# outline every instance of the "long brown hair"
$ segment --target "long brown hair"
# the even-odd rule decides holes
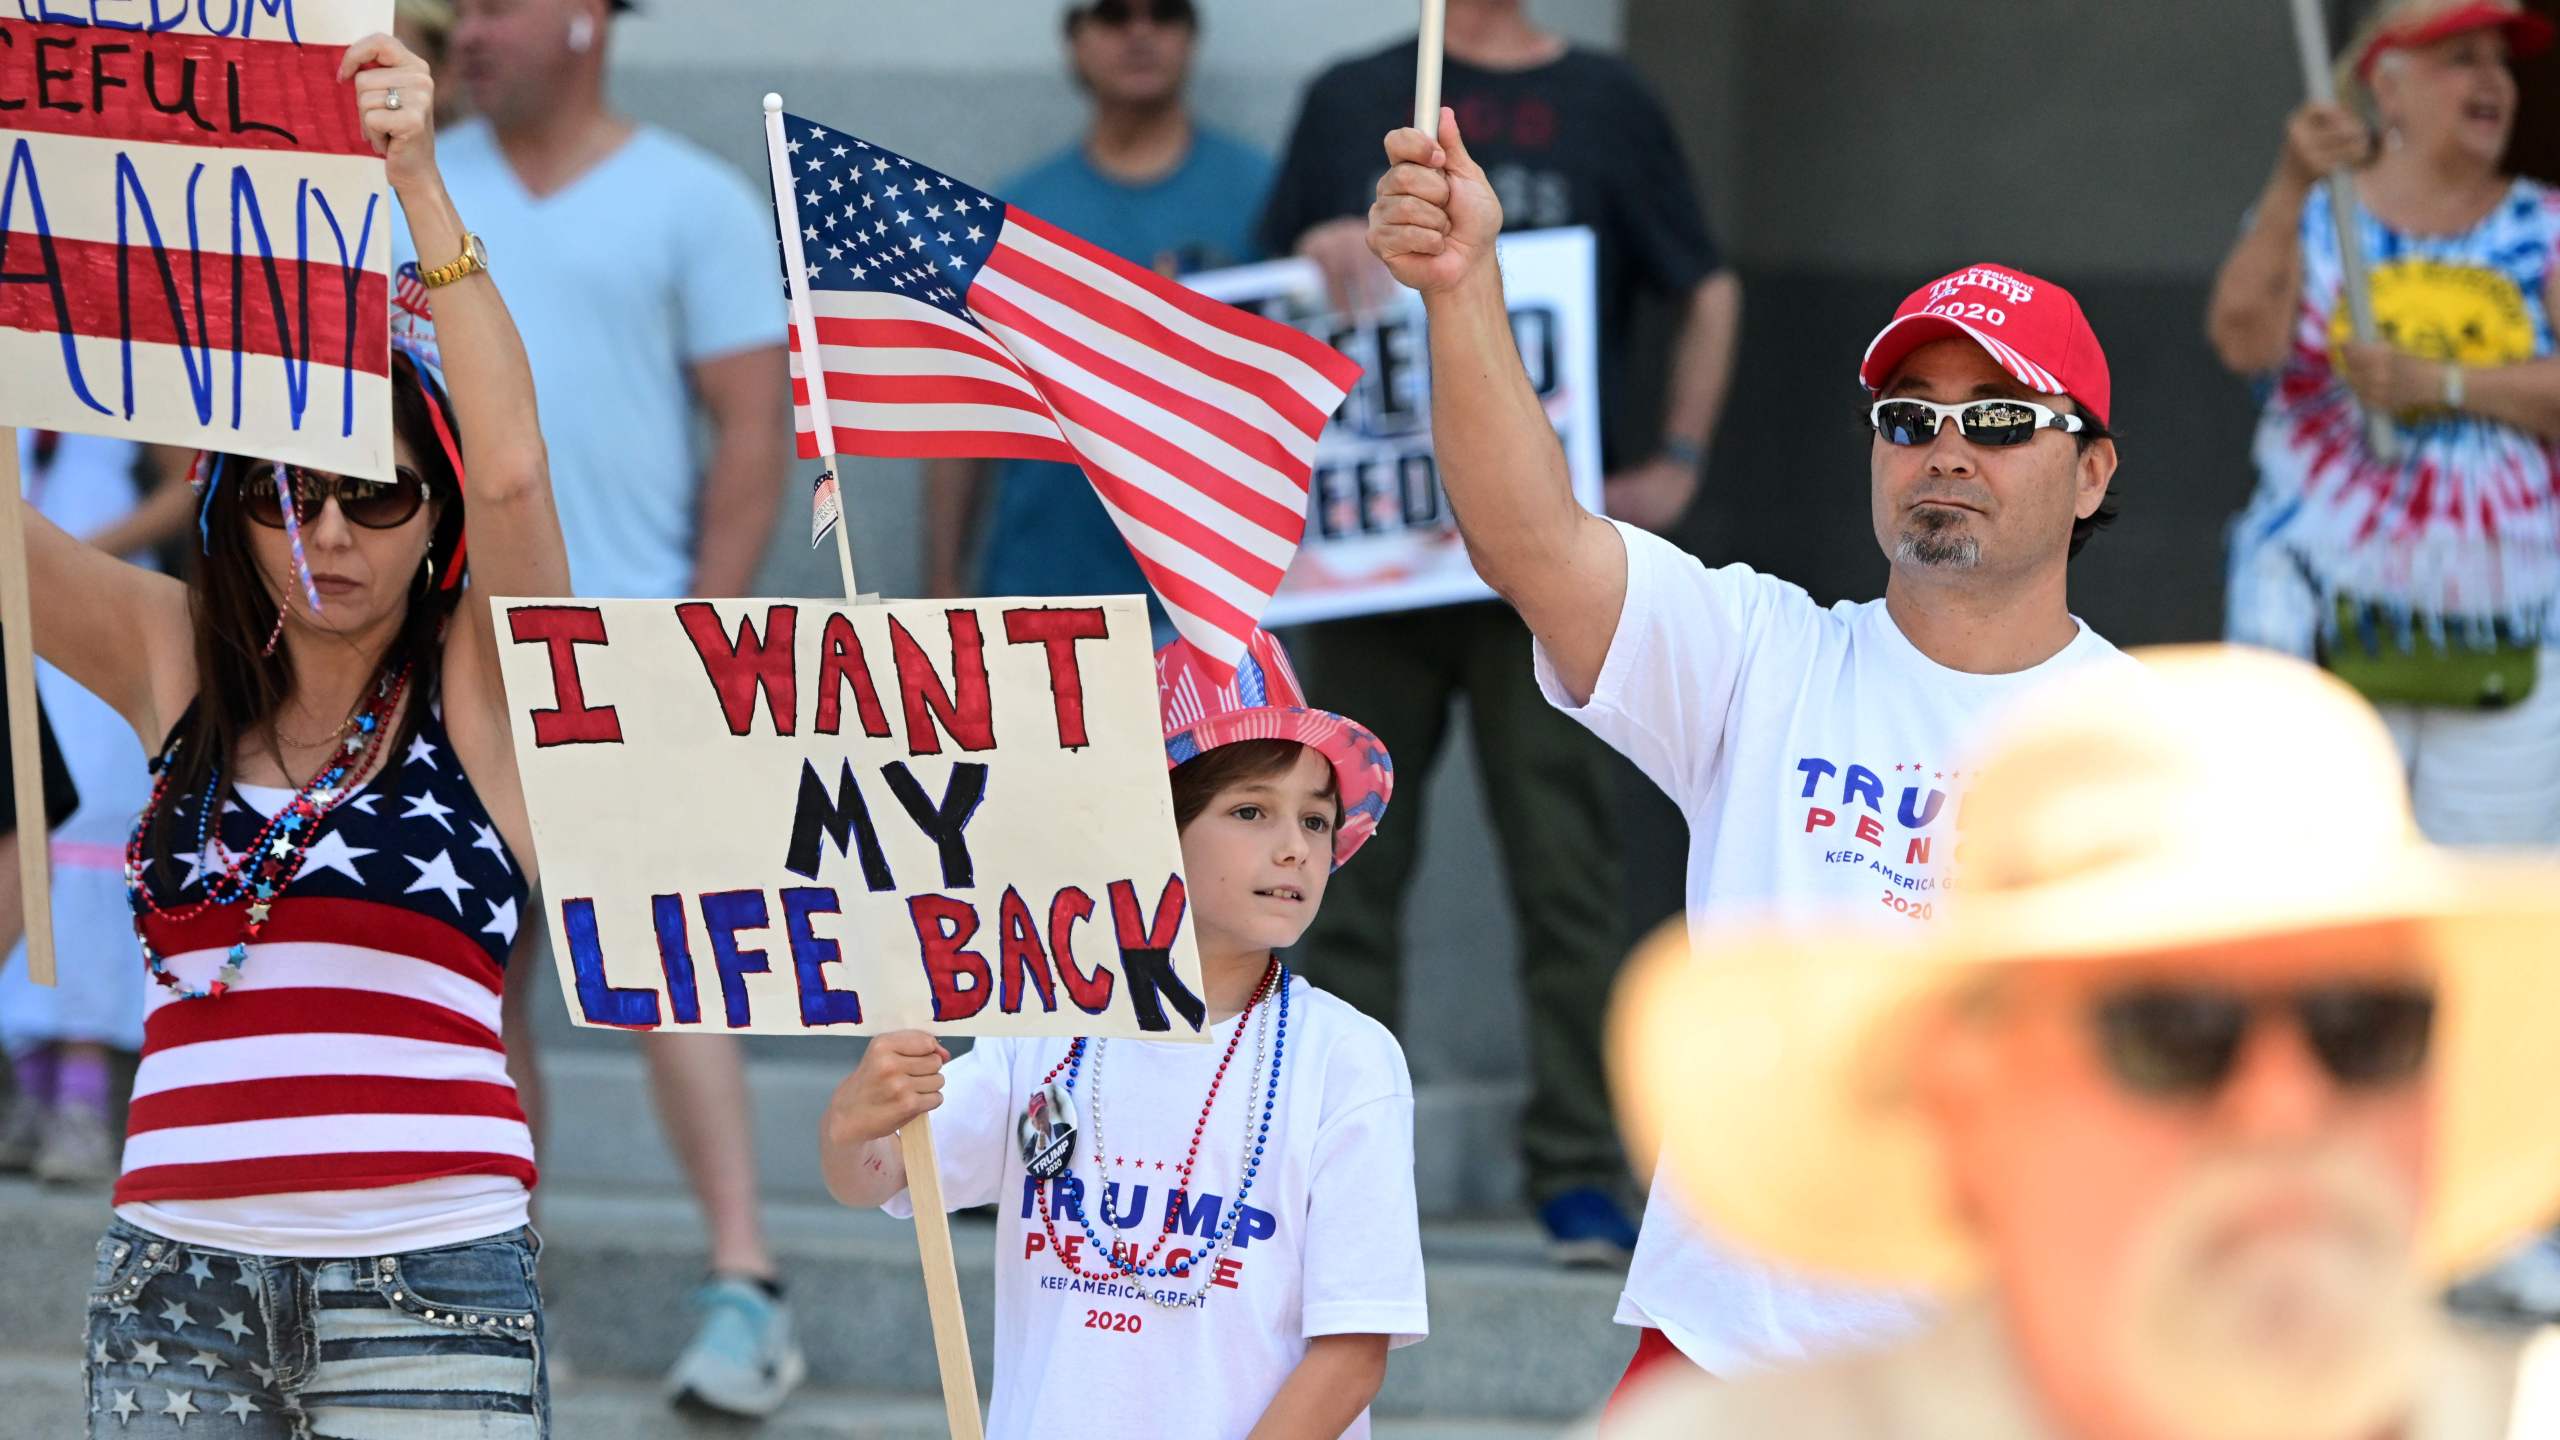
[[[172,864],[185,837],[173,813],[178,801],[195,801],[277,712],[296,684],[289,647],[262,653],[278,619],[279,604],[252,560],[243,481],[251,460],[223,454],[207,460],[214,490],[204,514],[203,545],[189,568],[190,606],[199,693],[171,731],[167,798],[153,818],[147,850],[162,865]],[[431,495],[433,529],[424,565],[450,564],[460,542],[464,518],[459,479],[439,438],[436,414],[444,402],[405,354],[395,352],[392,362],[394,420]],[[408,700],[391,740],[395,752],[406,749],[440,691],[442,634],[463,593],[460,586],[447,587],[435,580],[409,584],[404,616],[383,657],[386,672],[409,666]]]

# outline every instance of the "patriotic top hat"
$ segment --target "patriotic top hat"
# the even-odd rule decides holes
[[[1220,682],[1206,659],[1185,639],[1166,644],[1156,655],[1161,711],[1169,769],[1217,747],[1245,740],[1274,739],[1303,743],[1320,753],[1335,769],[1341,817],[1334,836],[1334,864],[1338,868],[1375,832],[1393,790],[1393,765],[1385,747],[1369,729],[1343,716],[1307,707],[1301,688],[1277,639],[1256,627],[1230,681]]]

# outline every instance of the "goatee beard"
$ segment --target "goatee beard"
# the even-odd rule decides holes
[[[1979,540],[1964,530],[1965,520],[1959,513],[1933,507],[1915,513],[1897,543],[1894,556],[1896,563],[1951,569],[1971,569],[1980,562]]]

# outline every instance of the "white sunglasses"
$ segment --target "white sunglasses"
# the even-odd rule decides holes
[[[1900,447],[1929,444],[1948,420],[1954,419],[1966,441],[1985,447],[2004,447],[2024,444],[2041,429],[2052,428],[2075,434],[2086,428],[2082,419],[2033,402],[2005,398],[1976,400],[1954,405],[1943,405],[1911,397],[1875,401],[1870,410],[1871,425],[1886,442]]]

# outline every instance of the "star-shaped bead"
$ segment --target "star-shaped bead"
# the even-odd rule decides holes
[[[267,919],[271,910],[271,902],[259,901],[251,904],[248,908],[248,919],[253,924],[263,924]]]
[[[254,1333],[252,1328],[245,1323],[245,1313],[237,1311],[223,1310],[221,1314],[221,1321],[215,1328],[235,1341],[244,1340]]]
[[[179,1302],[171,1301],[164,1305],[161,1318],[181,1330],[194,1322],[189,1307]]]
[[[219,1356],[212,1352],[200,1349],[186,1362],[189,1367],[200,1368],[204,1373],[207,1379],[211,1379],[223,1367]]]
[[[200,1412],[192,1400],[192,1392],[172,1390],[161,1413],[173,1417],[182,1430],[187,1419]]]
[[[213,1278],[212,1272],[209,1262],[202,1254],[192,1256],[185,1272],[191,1278],[197,1281],[200,1286],[210,1284]]]
[[[135,1392],[131,1390],[117,1390],[114,1401],[108,1408],[109,1412],[114,1414],[121,1425],[129,1425],[130,1417],[141,1409],[135,1399]]]
[[[146,1379],[156,1373],[156,1369],[167,1363],[161,1353],[160,1343],[156,1341],[136,1343],[131,1362],[142,1369]]]

